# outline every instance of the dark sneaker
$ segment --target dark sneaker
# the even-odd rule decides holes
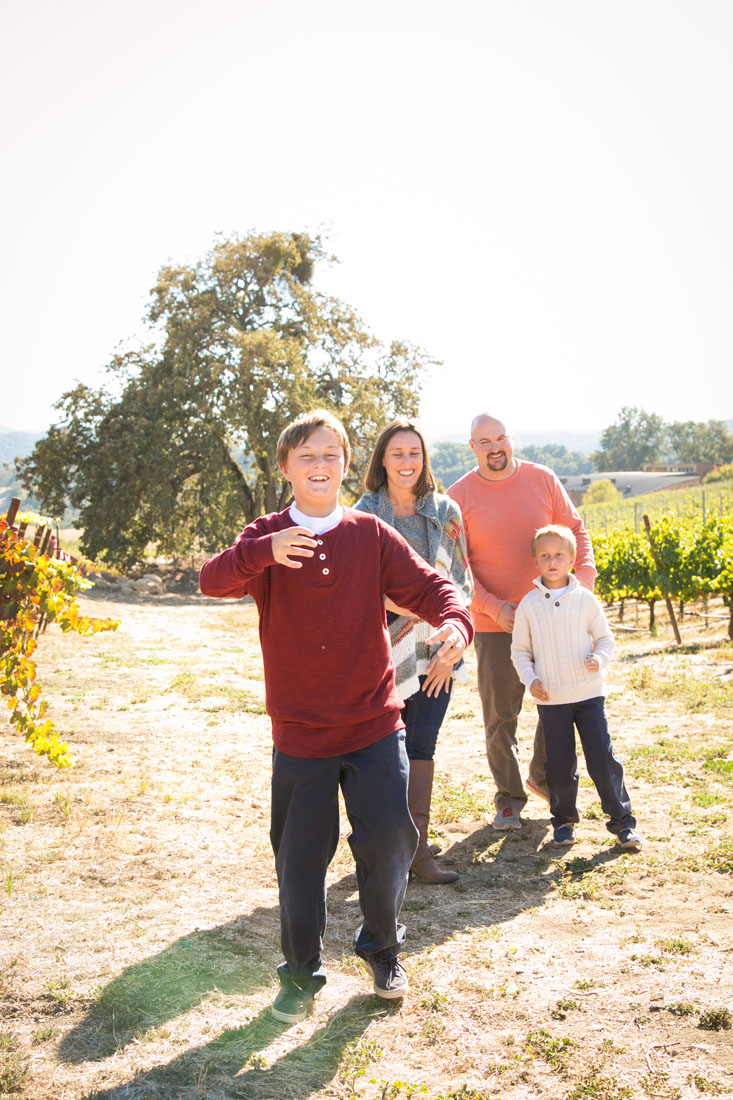
[[[616,844],[621,848],[631,850],[637,850],[641,848],[643,843],[643,839],[640,834],[630,827],[622,830],[617,834]]]
[[[497,812],[492,822],[493,829],[499,831],[520,830],[522,826],[519,816],[511,807],[506,807]]]
[[[573,824],[565,824],[554,827],[553,832],[553,841],[555,845],[572,845],[575,841]]]
[[[314,992],[302,990],[292,982],[283,984],[271,1008],[271,1012],[274,1018],[281,1022],[289,1024],[301,1022],[306,1019],[312,1007],[315,996]]]
[[[385,999],[397,999],[403,997],[409,988],[409,984],[406,972],[396,956],[390,957],[383,957],[360,955],[367,967],[373,975],[373,988],[376,995]]]

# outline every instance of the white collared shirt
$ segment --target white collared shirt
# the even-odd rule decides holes
[[[305,527],[312,531],[315,535],[320,535],[336,527],[342,520],[344,511],[343,507],[340,503],[329,515],[321,517],[312,517],[302,513],[293,503],[289,508],[289,513],[293,521],[296,525]]]

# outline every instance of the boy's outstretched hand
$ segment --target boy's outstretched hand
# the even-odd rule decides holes
[[[537,677],[532,683],[530,687],[530,692],[534,698],[541,702],[547,702],[550,698],[549,694],[541,680]]]
[[[303,563],[292,559],[290,555],[302,557],[312,557],[317,544],[312,532],[307,528],[299,526],[294,526],[277,532],[272,536],[271,545],[275,561],[290,568],[301,569]]]
[[[461,658],[466,647],[466,641],[462,633],[454,623],[447,622],[425,639],[427,645],[431,645],[440,641],[444,643],[435,655],[436,658],[454,664]]]

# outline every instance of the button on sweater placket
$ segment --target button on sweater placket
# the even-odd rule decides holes
[[[319,586],[331,585],[332,581],[332,576],[331,565],[327,549],[322,539],[317,539],[317,544],[316,557],[318,572],[318,580]]]

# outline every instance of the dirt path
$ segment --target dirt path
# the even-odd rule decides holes
[[[487,827],[490,790],[474,683],[458,692],[439,744],[435,825],[447,863],[462,875],[455,887],[409,886],[405,907],[411,992],[402,1006],[378,1001],[349,947],[359,917],[353,864],[344,838],[330,872],[327,986],[306,1023],[285,1029],[269,1017],[278,952],[277,895],[268,836],[270,742],[254,607],[193,597],[164,597],[129,603],[85,600],[90,613],[119,615],[120,631],[84,640],[49,631],[40,649],[40,676],[55,720],[71,744],[78,764],[65,774],[36,759],[4,726],[0,740],[0,1092],[42,1100],[177,1098],[417,1098],[461,1100],[733,1096],[733,1032],[723,1026],[733,1008],[733,687],[733,653],[721,619],[707,630],[683,622],[686,645],[678,652],[665,635],[622,634],[611,684],[609,716],[646,846],[638,856],[613,850],[592,785],[582,779],[579,842],[570,851],[552,848],[546,806],[531,800],[522,832],[500,836]],[[522,715],[522,744],[527,747],[535,713],[529,704]]]

